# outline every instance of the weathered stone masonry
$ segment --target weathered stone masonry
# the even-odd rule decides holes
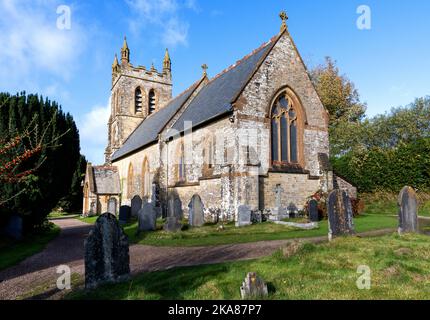
[[[321,189],[327,191],[333,188],[333,173],[321,164],[321,158],[328,158],[329,151],[328,132],[328,114],[321,102],[300,56],[284,23],[281,32],[269,42],[212,79],[208,79],[205,67],[203,77],[182,94],[171,101],[171,63],[167,53],[163,65],[163,73],[157,73],[154,67],[148,71],[142,67],[135,68],[130,65],[127,54],[128,46],[124,44],[121,66],[115,61],[113,67],[112,114],[109,124],[109,142],[106,152],[107,162],[118,168],[121,184],[121,204],[129,204],[134,195],[144,196],[149,184],[159,187],[164,205],[166,194],[174,192],[180,197],[185,214],[193,194],[199,194],[207,212],[220,212],[223,218],[235,220],[239,205],[247,205],[253,210],[275,209],[275,188],[283,188],[281,206],[286,208],[292,204],[299,209],[303,208],[308,197]],[[297,161],[281,162],[272,160],[272,113],[279,98],[285,96],[294,110],[295,135],[290,138],[296,145]],[[143,106],[148,106],[149,90],[156,91],[156,110],[151,116],[145,108],[137,115],[135,89],[141,87]],[[186,121],[192,121],[192,140],[184,125]],[[151,188],[149,195],[150,200],[155,189]]]

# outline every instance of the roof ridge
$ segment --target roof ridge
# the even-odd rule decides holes
[[[278,36],[273,36],[269,41],[265,42],[259,47],[255,49],[250,53],[238,60],[233,64],[226,68],[209,80],[208,84],[214,81],[226,73],[237,67],[242,63],[250,58],[265,48],[273,42],[277,37]]]
[[[147,119],[154,116],[155,115],[160,111],[165,108],[169,106],[170,104],[184,95],[201,81],[201,78],[195,82],[190,86],[182,92],[176,96],[170,99],[163,108],[154,113],[147,116],[142,122],[143,122]],[[131,137],[131,134],[130,135]]]

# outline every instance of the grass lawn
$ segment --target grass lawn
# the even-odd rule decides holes
[[[72,218],[79,217],[79,214],[75,213],[58,212],[54,211],[49,214],[47,218],[50,220],[61,219]]]
[[[17,264],[26,258],[31,256],[43,250],[47,244],[57,236],[60,232],[60,228],[55,225],[51,223],[47,229],[34,234],[29,235],[24,239],[18,242],[0,238],[0,270],[2,270]]]
[[[180,268],[143,274],[135,277],[130,281],[120,284],[104,286],[94,291],[74,291],[66,298],[73,299],[145,299],[149,300],[162,299],[227,299],[240,299],[240,286],[247,273],[253,271],[265,280],[269,289],[269,299],[421,299],[430,299],[430,237],[421,235],[411,235],[401,236],[393,235],[376,238],[340,238],[330,243],[317,245],[306,244],[294,255],[286,259],[281,251],[270,257],[256,260],[203,266]],[[368,265],[371,270],[371,290],[359,290],[355,284],[359,276],[356,269],[361,265]]]
[[[77,218],[81,221],[89,224],[95,224],[95,223],[98,218],[98,216],[94,216],[92,217],[84,217],[86,218],[81,217]]]
[[[153,232],[146,232],[136,237],[137,222],[125,226],[124,229],[132,243],[157,246],[201,246],[218,245],[236,243],[245,243],[270,240],[281,240],[285,239],[324,236],[328,235],[328,226],[327,221],[321,221],[319,229],[309,230],[301,230],[286,226],[278,225],[268,222],[240,228],[236,228],[233,223],[226,225],[224,231],[217,231],[217,225],[206,225],[200,228],[189,228],[186,224],[181,233],[168,233],[163,231],[162,226],[162,220],[157,221],[157,231]],[[384,216],[361,216],[354,220],[357,232],[361,232],[389,228],[395,228],[397,225],[397,219],[392,217]]]

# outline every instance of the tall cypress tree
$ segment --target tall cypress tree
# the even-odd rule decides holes
[[[18,183],[4,183],[0,185],[0,192],[2,199],[12,199],[0,206],[0,224],[5,223],[10,215],[19,213],[24,219],[24,225],[29,228],[42,222],[57,204],[60,199],[68,195],[80,160],[79,134],[72,116],[63,112],[58,104],[40,96],[21,93],[8,99],[8,94],[1,93],[0,98],[0,107],[5,102],[4,107],[0,108],[0,140],[7,140],[27,130],[31,132],[30,139],[25,140],[16,151],[18,153],[30,148],[35,141],[41,142],[42,150],[37,156],[20,165],[19,170],[22,171],[37,168],[32,174]]]

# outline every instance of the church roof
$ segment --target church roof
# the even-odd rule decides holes
[[[167,106],[161,109],[144,120],[130,136],[121,148],[113,154],[112,160],[114,161],[153,142],[157,141],[159,134],[167,123],[190,97],[199,83],[196,83],[180,95],[169,102]]]
[[[172,128],[180,132],[184,132],[184,121],[191,121],[193,127],[203,124],[225,114],[229,113],[233,110],[232,105],[235,99],[241,92],[260,64],[262,60],[271,49],[274,38],[271,41],[265,44],[212,79],[201,89],[189,104],[177,121],[173,124]],[[167,124],[181,107],[189,100],[199,83],[198,82],[174,99],[164,108],[144,120],[130,136],[119,150],[113,154],[112,160],[115,161],[145,146],[158,140],[158,136]]]
[[[172,128],[180,132],[184,132],[184,121],[191,121],[193,128],[217,117],[232,111],[232,102],[243,89],[255,70],[258,66],[260,61],[270,49],[271,45],[267,44],[257,50],[214,78],[204,87],[201,90],[189,105],[179,119],[175,123]]]
[[[100,195],[117,195],[121,193],[120,184],[120,179],[118,171],[116,167],[106,166],[95,166],[91,168],[93,174],[94,184],[93,183],[94,188],[93,192]]]

